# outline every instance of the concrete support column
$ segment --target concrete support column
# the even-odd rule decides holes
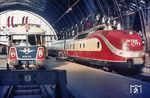
[[[146,20],[145,25],[146,36],[147,42],[147,50],[146,61],[146,65],[150,67],[150,9],[147,9],[146,11],[146,15],[145,22]],[[147,8],[150,7],[150,2],[146,2],[148,3]]]

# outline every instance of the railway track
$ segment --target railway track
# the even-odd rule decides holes
[[[3,92],[5,92],[2,97],[5,98],[54,98],[49,96],[48,95],[46,89],[45,90],[44,86],[40,85],[42,86],[38,85],[19,85],[15,86],[5,86],[3,90]]]
[[[6,70],[0,70],[0,86],[4,86],[1,92],[0,97],[1,98],[73,98],[69,92],[66,86],[67,81],[66,80],[66,72],[63,70],[26,70],[10,70],[12,71]]]

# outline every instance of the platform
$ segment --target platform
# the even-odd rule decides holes
[[[63,69],[67,70],[67,81],[68,81],[67,85],[69,90],[75,98],[150,98],[150,92],[149,94],[150,88],[150,83],[143,82],[139,80],[127,77],[112,73],[106,72],[102,70],[96,69],[78,64],[70,62],[55,62],[57,61],[53,58],[49,58],[45,64],[47,69]],[[142,92],[137,94],[131,93],[130,90],[130,86],[134,86],[132,85],[141,85],[142,87]],[[5,59],[1,59],[0,66],[1,67],[3,68],[6,61]],[[0,93],[1,91],[3,87],[0,87]]]
[[[85,66],[83,66],[79,64],[68,62],[58,62],[56,63],[54,59],[50,59],[46,64],[47,64],[47,68],[52,69],[50,68],[59,69],[63,69],[67,70],[67,73],[68,87],[71,92],[75,97],[76,98],[150,98],[150,92],[149,94],[150,88],[150,84],[136,79],[130,78],[116,74],[111,73],[96,69]],[[137,94],[135,94],[132,92],[130,92],[130,86],[133,85],[141,85],[142,87],[142,92]]]

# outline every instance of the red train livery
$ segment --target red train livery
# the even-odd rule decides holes
[[[114,69],[118,70],[123,69],[129,70],[140,71],[144,65],[145,60],[144,49],[141,36],[136,32],[132,31],[124,30],[95,30],[91,29],[83,33],[79,34],[72,39],[66,40],[64,41],[54,42],[51,47],[60,47],[56,49],[59,51],[65,50],[66,56],[67,54],[68,59],[81,60],[85,62],[91,63],[97,65],[104,67],[111,69],[109,70]]]

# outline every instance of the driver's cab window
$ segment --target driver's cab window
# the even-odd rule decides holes
[[[31,45],[41,45],[41,36],[39,35],[28,35],[28,43]]]
[[[36,39],[35,35],[28,35],[28,43],[31,45],[36,45]]]
[[[27,45],[26,40],[21,40],[19,46],[26,46]]]
[[[20,35],[12,35],[12,38],[9,40],[12,40],[11,43],[12,46],[25,46],[26,44],[26,36]]]
[[[43,37],[40,35],[31,34],[29,35],[12,35],[11,39],[10,37],[11,43],[11,45],[14,46],[23,46],[30,45],[28,46],[32,45],[36,45],[41,46],[43,41],[42,40]]]

